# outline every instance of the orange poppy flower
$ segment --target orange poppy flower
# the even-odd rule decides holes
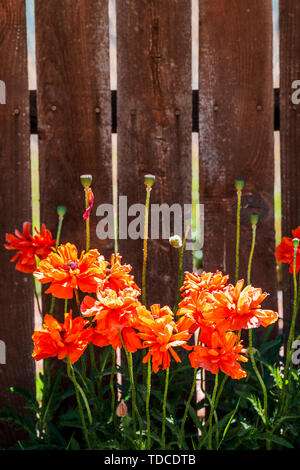
[[[32,355],[36,361],[47,358],[56,356],[60,359],[64,359],[67,355],[70,360],[71,364],[75,363],[83,353],[90,342],[93,332],[92,328],[85,328],[89,323],[88,321],[81,317],[72,318],[72,311],[65,314],[65,319],[63,324],[59,323],[52,315],[45,315],[43,326],[41,330],[35,330],[35,331],[32,337],[35,347]]]
[[[260,326],[268,326],[276,321],[278,317],[277,313],[271,310],[261,310],[261,304],[268,294],[262,293],[261,289],[253,287],[249,285],[243,289],[244,281],[240,279],[235,286],[230,286],[223,292],[219,291],[207,295],[209,301],[203,309],[202,314],[204,319],[215,323],[217,328],[221,332],[252,328],[256,328]]]
[[[223,276],[222,272],[217,270],[216,273],[207,272],[203,271],[201,275],[196,273],[192,273],[186,272],[184,282],[180,290],[182,291],[182,296],[190,295],[191,292],[201,292],[206,291],[223,290],[226,286],[228,281],[229,275]]]
[[[51,293],[54,297],[68,299],[73,298],[73,289],[79,289],[84,292],[92,293],[96,291],[99,284],[100,280],[104,278],[107,264],[103,256],[100,256],[98,250],[94,249],[86,253],[83,251],[79,259],[77,249],[74,244],[68,243],[65,245],[61,245],[56,252],[52,252],[47,258],[40,262],[38,268],[33,274],[42,284],[51,283],[46,293]]]
[[[207,303],[212,302],[208,296],[206,291],[190,291],[190,294],[183,299],[179,305],[179,309],[177,315],[183,318],[188,315],[190,317],[194,320],[194,324],[190,328],[190,332],[194,333],[200,327],[200,332],[199,341],[206,343],[206,336],[210,337],[214,331],[216,326],[214,322],[204,318],[203,313],[207,308]]]
[[[131,287],[140,292],[140,290],[136,284],[134,280],[134,276],[130,274],[132,269],[131,265],[127,264],[122,265],[121,263],[122,257],[118,254],[112,254],[111,259],[110,268],[107,268],[107,273],[106,277],[102,283],[102,289],[104,290],[108,288],[116,291],[117,292],[126,288]]]
[[[176,362],[182,362],[173,348],[180,346],[185,348],[189,348],[186,342],[190,339],[191,335],[188,330],[184,330],[179,326],[180,331],[178,332],[176,325],[173,319],[173,312],[167,307],[160,308],[160,305],[156,304],[151,306],[151,313],[144,307],[140,307],[138,310],[138,321],[137,323],[139,331],[138,335],[143,341],[143,348],[150,348],[143,360],[143,363],[148,362],[152,355],[152,368],[155,373],[157,373],[161,365],[163,370],[170,366],[170,353]]]
[[[240,342],[236,343],[238,338],[233,332],[228,332],[224,335],[220,335],[216,330],[211,336],[210,341],[206,346],[194,346],[193,351],[189,356],[190,361],[193,368],[203,367],[204,369],[208,370],[214,374],[217,374],[220,370],[234,379],[243,379],[247,374],[242,368],[239,362],[246,362],[249,360],[240,353],[247,353]]]
[[[5,248],[9,250],[17,250],[17,252],[10,261],[13,262],[18,259],[15,269],[25,273],[33,273],[37,267],[35,255],[42,260],[48,256],[51,251],[51,247],[56,244],[56,240],[52,238],[51,232],[46,228],[45,224],[42,224],[40,232],[35,228],[35,235],[31,235],[31,222],[24,222],[23,227],[23,233],[21,233],[17,230],[15,230],[15,235],[11,234],[6,234],[6,241]]]
[[[128,287],[118,293],[111,289],[106,289],[105,291],[97,290],[97,300],[88,296],[85,297],[81,305],[81,311],[84,316],[93,316],[96,323],[92,340],[93,344],[100,347],[111,345],[115,349],[122,348],[122,344],[119,331],[121,333],[125,346],[128,352],[135,352],[143,346],[133,327],[135,325],[138,305],[140,305],[137,299],[140,294],[139,290]]]
[[[278,262],[284,263],[288,263],[290,265],[289,269],[290,273],[293,273],[294,257],[294,253],[293,238],[297,238],[300,238],[300,226],[293,230],[292,231],[293,239],[289,237],[283,237],[281,243],[277,247],[275,251],[275,256]],[[296,259],[296,275],[300,270],[300,245],[297,250]]]

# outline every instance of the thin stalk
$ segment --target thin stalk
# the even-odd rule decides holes
[[[142,434],[142,430],[143,426],[141,417],[136,404],[136,391],[134,381],[133,368],[132,353],[129,353],[126,348],[124,342],[120,329],[118,330],[121,341],[123,347],[126,355],[128,367],[130,383],[132,396],[132,414],[133,430],[135,435],[136,433],[136,423],[135,416],[137,416],[139,422],[140,432],[141,436]]]
[[[281,411],[283,410],[285,401],[284,392],[285,394],[286,383],[290,375],[290,367],[292,352],[291,347],[294,339],[295,333],[295,326],[297,314],[298,306],[297,278],[296,275],[296,263],[297,247],[295,247],[294,250],[293,274],[294,297],[293,304],[293,313],[291,325],[288,338],[286,353],[286,362],[284,370],[283,383],[281,395],[281,403],[282,401]]]
[[[33,279],[33,285],[34,293],[37,304],[38,310],[42,320],[44,319],[44,318],[40,304],[39,297],[36,287],[36,282],[34,276]]]
[[[64,217],[63,216],[59,216],[58,229],[57,228],[56,243],[56,248],[55,246],[56,251],[57,251],[59,244],[61,235],[62,225]],[[49,313],[51,315],[53,315],[56,299],[54,296],[52,296],[51,301],[51,303]]]
[[[251,247],[248,264],[247,275],[247,284],[249,285],[251,281],[251,270],[253,257],[254,253],[256,238],[256,225],[252,225],[252,242]]]
[[[194,395],[196,383],[197,370],[199,369],[195,368],[194,371],[192,386],[186,405],[181,426],[179,438],[179,448],[180,450],[182,449],[184,430],[185,424],[189,409],[191,401]]]
[[[240,222],[241,202],[242,190],[237,190],[237,218],[236,237],[236,261],[235,278],[235,282],[237,282],[239,278],[239,261],[240,241]]]
[[[65,299],[64,304],[64,313],[67,313],[68,305],[68,299]]]
[[[78,407],[82,424],[84,437],[86,441],[88,449],[91,450],[91,447],[89,439],[88,432],[81,402],[80,397],[80,393],[74,370],[72,366],[68,357],[67,358],[67,371],[68,375],[74,386],[75,390]]]
[[[90,248],[90,217],[88,216],[86,220],[86,252],[88,252]],[[88,195],[88,188],[85,188],[85,207],[87,210],[89,206]]]
[[[181,299],[181,293],[180,289],[182,285],[183,281],[183,256],[186,242],[188,234],[190,229],[190,225],[188,225],[185,234],[183,242],[181,247],[179,251],[179,260],[178,279],[178,290],[176,303],[174,307],[174,313],[176,313],[179,304]]]
[[[163,401],[163,412],[162,431],[161,439],[162,445],[162,450],[165,450],[166,445],[165,444],[165,439],[166,419],[166,409],[167,397],[169,382],[169,366],[166,370],[165,385]]]
[[[147,377],[147,384],[146,403],[146,407],[147,427],[147,450],[151,450],[151,429],[150,410],[150,406],[151,386],[151,374],[152,370],[151,365],[151,360],[150,358],[148,362]]]
[[[225,375],[222,381],[217,394],[215,404],[215,408],[217,408],[219,403],[220,398],[222,394],[224,387],[229,377],[228,375]]]
[[[143,253],[143,257],[142,278],[142,302],[146,307],[146,277],[147,257],[147,251],[148,233],[149,213],[150,195],[152,187],[146,186],[146,196],[145,215],[144,232]]]
[[[56,252],[57,250],[59,245],[61,233],[63,220],[64,217],[63,216],[59,216],[59,220],[57,233],[56,242]]]
[[[264,403],[264,410],[263,412],[265,425],[268,426],[268,399],[267,390],[263,379],[257,367],[254,355],[253,346],[253,332],[251,328],[248,330],[249,346],[249,352],[251,363],[261,387],[263,393]],[[252,224],[252,240],[251,247],[248,264],[247,275],[247,284],[250,285],[251,281],[251,270],[253,257],[255,248],[256,236],[256,224]],[[267,448],[270,449],[270,441],[267,440]]]
[[[217,373],[215,377],[215,381],[212,398],[211,407],[209,418],[209,422],[208,443],[208,449],[211,450],[212,450],[212,421],[215,409],[215,403],[218,385],[218,375]]]
[[[112,347],[112,369],[110,377],[110,381],[111,399],[111,408],[112,418],[115,425],[116,427],[116,421],[115,404],[116,398],[115,396],[114,381],[116,369],[116,356],[115,351]]]

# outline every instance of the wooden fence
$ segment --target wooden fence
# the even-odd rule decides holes
[[[252,276],[254,284],[272,293],[265,304],[277,309],[277,283],[274,256],[275,243],[274,224],[274,96],[272,70],[272,0],[199,0],[199,91],[192,91],[191,66],[191,0],[116,0],[117,34],[117,98],[110,88],[110,66],[108,0],[35,0],[37,83],[37,130],[39,142],[39,163],[41,220],[55,233],[57,217],[55,207],[64,203],[69,209],[64,225],[63,241],[70,240],[82,248],[82,189],[79,182],[79,174],[90,173],[95,177],[93,187],[97,204],[113,202],[111,145],[112,131],[117,132],[118,152],[118,192],[128,197],[128,204],[143,203],[145,195],[143,175],[152,172],[157,178],[151,197],[153,203],[184,204],[191,202],[191,162],[192,130],[199,132],[199,162],[200,200],[205,206],[205,235],[203,263],[205,270],[221,269],[233,278],[236,210],[234,183],[235,178],[245,178],[242,218],[241,272],[244,277],[250,243],[249,214],[254,210],[261,214]],[[28,82],[25,0],[0,0],[0,78],[6,85],[6,105],[0,104],[0,123],[1,239],[31,217],[30,147],[30,116],[35,99],[34,91],[29,97]],[[281,82],[279,95],[281,144],[282,228],[284,236],[300,224],[300,199],[297,193],[300,171],[298,152],[300,145],[300,107],[291,103],[292,82],[300,77],[300,1],[280,0],[280,62]],[[21,411],[23,404],[10,395],[9,387],[16,386],[35,390],[35,376],[31,337],[34,328],[32,278],[17,272],[9,261],[11,254],[2,248],[0,255],[2,274],[0,280],[1,323],[0,338],[6,345],[6,365],[0,365],[0,405],[11,404]],[[149,240],[148,301],[173,305],[177,284],[177,258],[166,240]],[[140,285],[142,240],[119,240],[119,250],[125,261],[131,263]],[[113,240],[98,240],[95,233],[97,219],[94,213],[91,224],[92,244],[108,257],[113,250]],[[284,319],[290,319],[291,289],[287,266],[283,266]],[[12,442],[16,436],[1,425],[0,443]],[[192,253],[186,252],[185,268],[192,269]]]

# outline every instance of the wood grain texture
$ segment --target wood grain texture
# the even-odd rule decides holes
[[[23,222],[31,219],[30,166],[29,139],[29,99],[27,69],[27,55],[25,9],[25,0],[3,0],[0,5],[0,79],[6,83],[6,104],[0,104],[0,183],[1,187],[0,206],[1,221],[0,238],[4,242],[6,232],[11,233],[17,228],[22,231]],[[35,388],[35,377],[34,362],[31,356],[33,348],[31,338],[34,327],[32,276],[15,271],[15,263],[9,262],[15,252],[5,250],[2,245],[0,252],[0,263],[3,271],[0,281],[0,299],[1,315],[0,338],[6,345],[6,364],[0,366],[0,407],[7,405],[13,406],[19,412],[24,412],[24,402],[19,396],[15,396],[10,393],[10,387],[21,387],[33,392]],[[0,422],[0,447],[12,444],[23,435],[15,432]]]
[[[85,247],[85,223],[82,217],[85,205],[84,192],[80,182],[80,174],[93,174],[92,186],[95,197],[94,207],[91,216],[91,248],[98,248],[102,255],[109,256],[113,249],[113,240],[98,240],[96,233],[96,225],[99,220],[96,216],[96,207],[102,203],[112,203],[111,114],[111,106],[109,64],[109,35],[108,0],[50,0],[46,2],[42,0],[35,0],[36,12],[37,94],[40,173],[40,187],[41,219],[55,234],[57,227],[57,216],[56,209],[58,205],[67,205],[67,213],[64,219],[61,241],[75,243],[80,253]],[[56,303],[55,312],[60,301]]]
[[[139,203],[144,204],[146,195],[144,183],[144,174],[151,173],[157,176],[151,194],[151,204],[188,204],[191,200],[191,143],[192,121],[191,64],[191,5],[189,0],[117,0],[117,39],[118,77],[118,157],[119,195],[127,197],[128,205]],[[159,240],[149,240],[147,279],[147,304],[156,303],[174,305],[176,299],[178,260],[178,251],[170,246],[168,240],[161,239],[161,229]],[[120,251],[126,260],[133,266],[138,284],[141,285],[142,258],[142,240],[125,240],[119,239]],[[191,252],[185,252],[185,269],[191,269]],[[174,229],[171,224],[171,236]]]
[[[201,201],[205,206],[204,270],[213,271],[219,269],[230,275],[230,279],[234,283],[236,228],[236,192],[234,186],[235,179],[245,179],[245,185],[241,215],[241,235],[240,278],[246,279],[251,237],[250,213],[255,212],[260,214],[252,273],[252,283],[271,294],[263,305],[277,309],[276,275],[274,253],[275,246],[274,229],[274,196],[273,92],[272,69],[272,0],[200,0],[199,49],[199,117],[200,175]]]
[[[296,90],[292,87],[292,83],[296,80],[300,80],[300,3],[290,0],[280,0],[280,124],[281,160],[282,217],[282,236],[292,237],[291,231],[300,225],[300,203],[299,192],[300,170],[300,104],[292,104],[292,95]],[[282,266],[283,272],[283,283],[284,317],[287,321],[284,328],[289,328],[289,321],[292,315],[292,304],[293,294],[292,277],[289,273],[289,268],[286,264]],[[300,318],[297,325],[300,327]]]
[[[105,254],[111,252],[113,245],[111,240],[100,241],[96,235],[96,219],[95,215],[97,204],[112,203],[111,157],[111,107],[109,65],[109,41],[108,0],[50,0],[46,2],[42,0],[36,0],[36,28],[38,121],[40,164],[41,221],[47,223],[52,230],[56,229],[57,222],[56,207],[61,204],[66,205],[68,210],[64,221],[62,242],[70,241],[76,243],[80,250],[85,248],[84,225],[82,217],[84,210],[84,193],[79,179],[80,174],[93,174],[93,189],[95,196],[95,206],[91,218],[91,245]]]

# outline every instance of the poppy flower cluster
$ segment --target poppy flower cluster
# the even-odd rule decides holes
[[[215,273],[186,273],[184,282],[181,289],[182,299],[177,313],[180,320],[175,321],[173,313],[168,306],[152,305],[149,310],[138,301],[141,292],[131,273],[132,267],[123,263],[120,254],[113,254],[109,263],[95,248],[79,255],[76,246],[70,243],[54,248],[55,241],[44,225],[34,236],[30,234],[31,223],[25,222],[22,234],[16,230],[15,235],[6,234],[6,248],[18,250],[13,260],[19,258],[16,268],[25,272],[33,272],[34,277],[43,284],[50,284],[46,292],[58,298],[73,299],[74,291],[87,293],[80,306],[81,316],[73,319],[71,312],[65,314],[65,320],[62,325],[50,315],[45,315],[43,328],[33,334],[34,348],[33,357],[37,360],[56,356],[60,359],[68,356],[71,362],[76,362],[83,353],[90,342],[99,347],[111,346],[115,349],[125,347],[128,352],[133,353],[140,349],[147,349],[143,362],[152,361],[152,368],[155,373],[170,366],[171,358],[180,363],[180,358],[175,349],[179,347],[192,351],[189,356],[192,367],[202,367],[216,374],[220,370],[236,379],[244,378],[245,373],[239,364],[248,360],[242,355],[246,352],[236,332],[245,329],[269,325],[277,320],[277,312],[262,309],[261,304],[268,295],[250,285],[244,288],[244,280],[239,281],[235,286],[228,284],[228,278],[219,271]],[[199,344],[191,347],[188,343],[193,333],[199,329]],[[41,260],[37,268],[35,256]]]
[[[283,237],[281,243],[277,247],[275,251],[275,256],[278,262],[285,263],[289,264],[289,269],[290,273],[293,273],[294,257],[294,251],[293,238],[298,238],[300,240],[300,226],[296,227],[298,228],[292,230],[293,239],[290,237]],[[300,270],[300,245],[297,250],[296,257],[296,274],[298,274]]]
[[[268,326],[276,321],[278,317],[277,313],[271,310],[263,310],[260,305],[267,296],[261,289],[255,288],[250,285],[244,288],[244,281],[240,279],[235,286],[227,283],[229,278],[218,271],[214,274],[205,272],[201,275],[187,273],[182,289],[183,299],[179,305],[178,315],[191,316],[194,320],[193,331],[200,329],[199,340],[200,344],[194,346],[193,351],[189,356],[192,367],[202,367],[216,374],[220,370],[235,379],[242,379],[246,374],[238,362],[246,362],[247,358],[240,353],[247,353],[239,340],[240,334],[235,334],[243,329],[256,328],[260,326]]]
[[[120,254],[112,255],[110,264],[95,250],[84,252],[78,258],[78,251],[74,245],[68,243],[57,248],[57,252],[51,252],[48,257],[44,259],[34,273],[35,278],[44,284],[50,283],[50,287],[45,291],[56,297],[67,299],[72,298],[74,289],[93,294],[85,296],[80,306],[81,316],[73,320],[74,327],[70,327],[72,321],[69,313],[66,317],[65,324],[61,325],[49,315],[45,315],[44,324],[41,331],[35,331],[33,338],[35,347],[33,357],[37,360],[43,358],[56,356],[61,359],[68,355],[71,362],[78,360],[89,342],[99,347],[111,346],[115,349],[125,347],[127,352],[133,353],[140,349],[147,348],[148,352],[144,358],[145,363],[152,357],[152,367],[154,372],[169,367],[171,356],[179,363],[180,359],[174,348],[179,346],[188,349],[187,343],[191,336],[194,320],[187,315],[176,323],[173,312],[167,307],[162,308],[158,305],[152,305],[150,312],[137,300],[141,293],[131,273],[132,267],[127,264],[122,264]]]
[[[46,228],[45,224],[42,224],[40,232],[35,228],[35,235],[31,234],[31,222],[24,222],[23,227],[23,233],[16,229],[15,231],[15,235],[11,234],[6,234],[6,242],[4,246],[8,250],[15,250],[17,252],[10,261],[12,262],[17,261],[15,269],[24,273],[32,273],[37,269],[36,256],[41,260],[45,259],[50,254],[51,248],[55,245],[56,240],[52,238],[51,232]]]

